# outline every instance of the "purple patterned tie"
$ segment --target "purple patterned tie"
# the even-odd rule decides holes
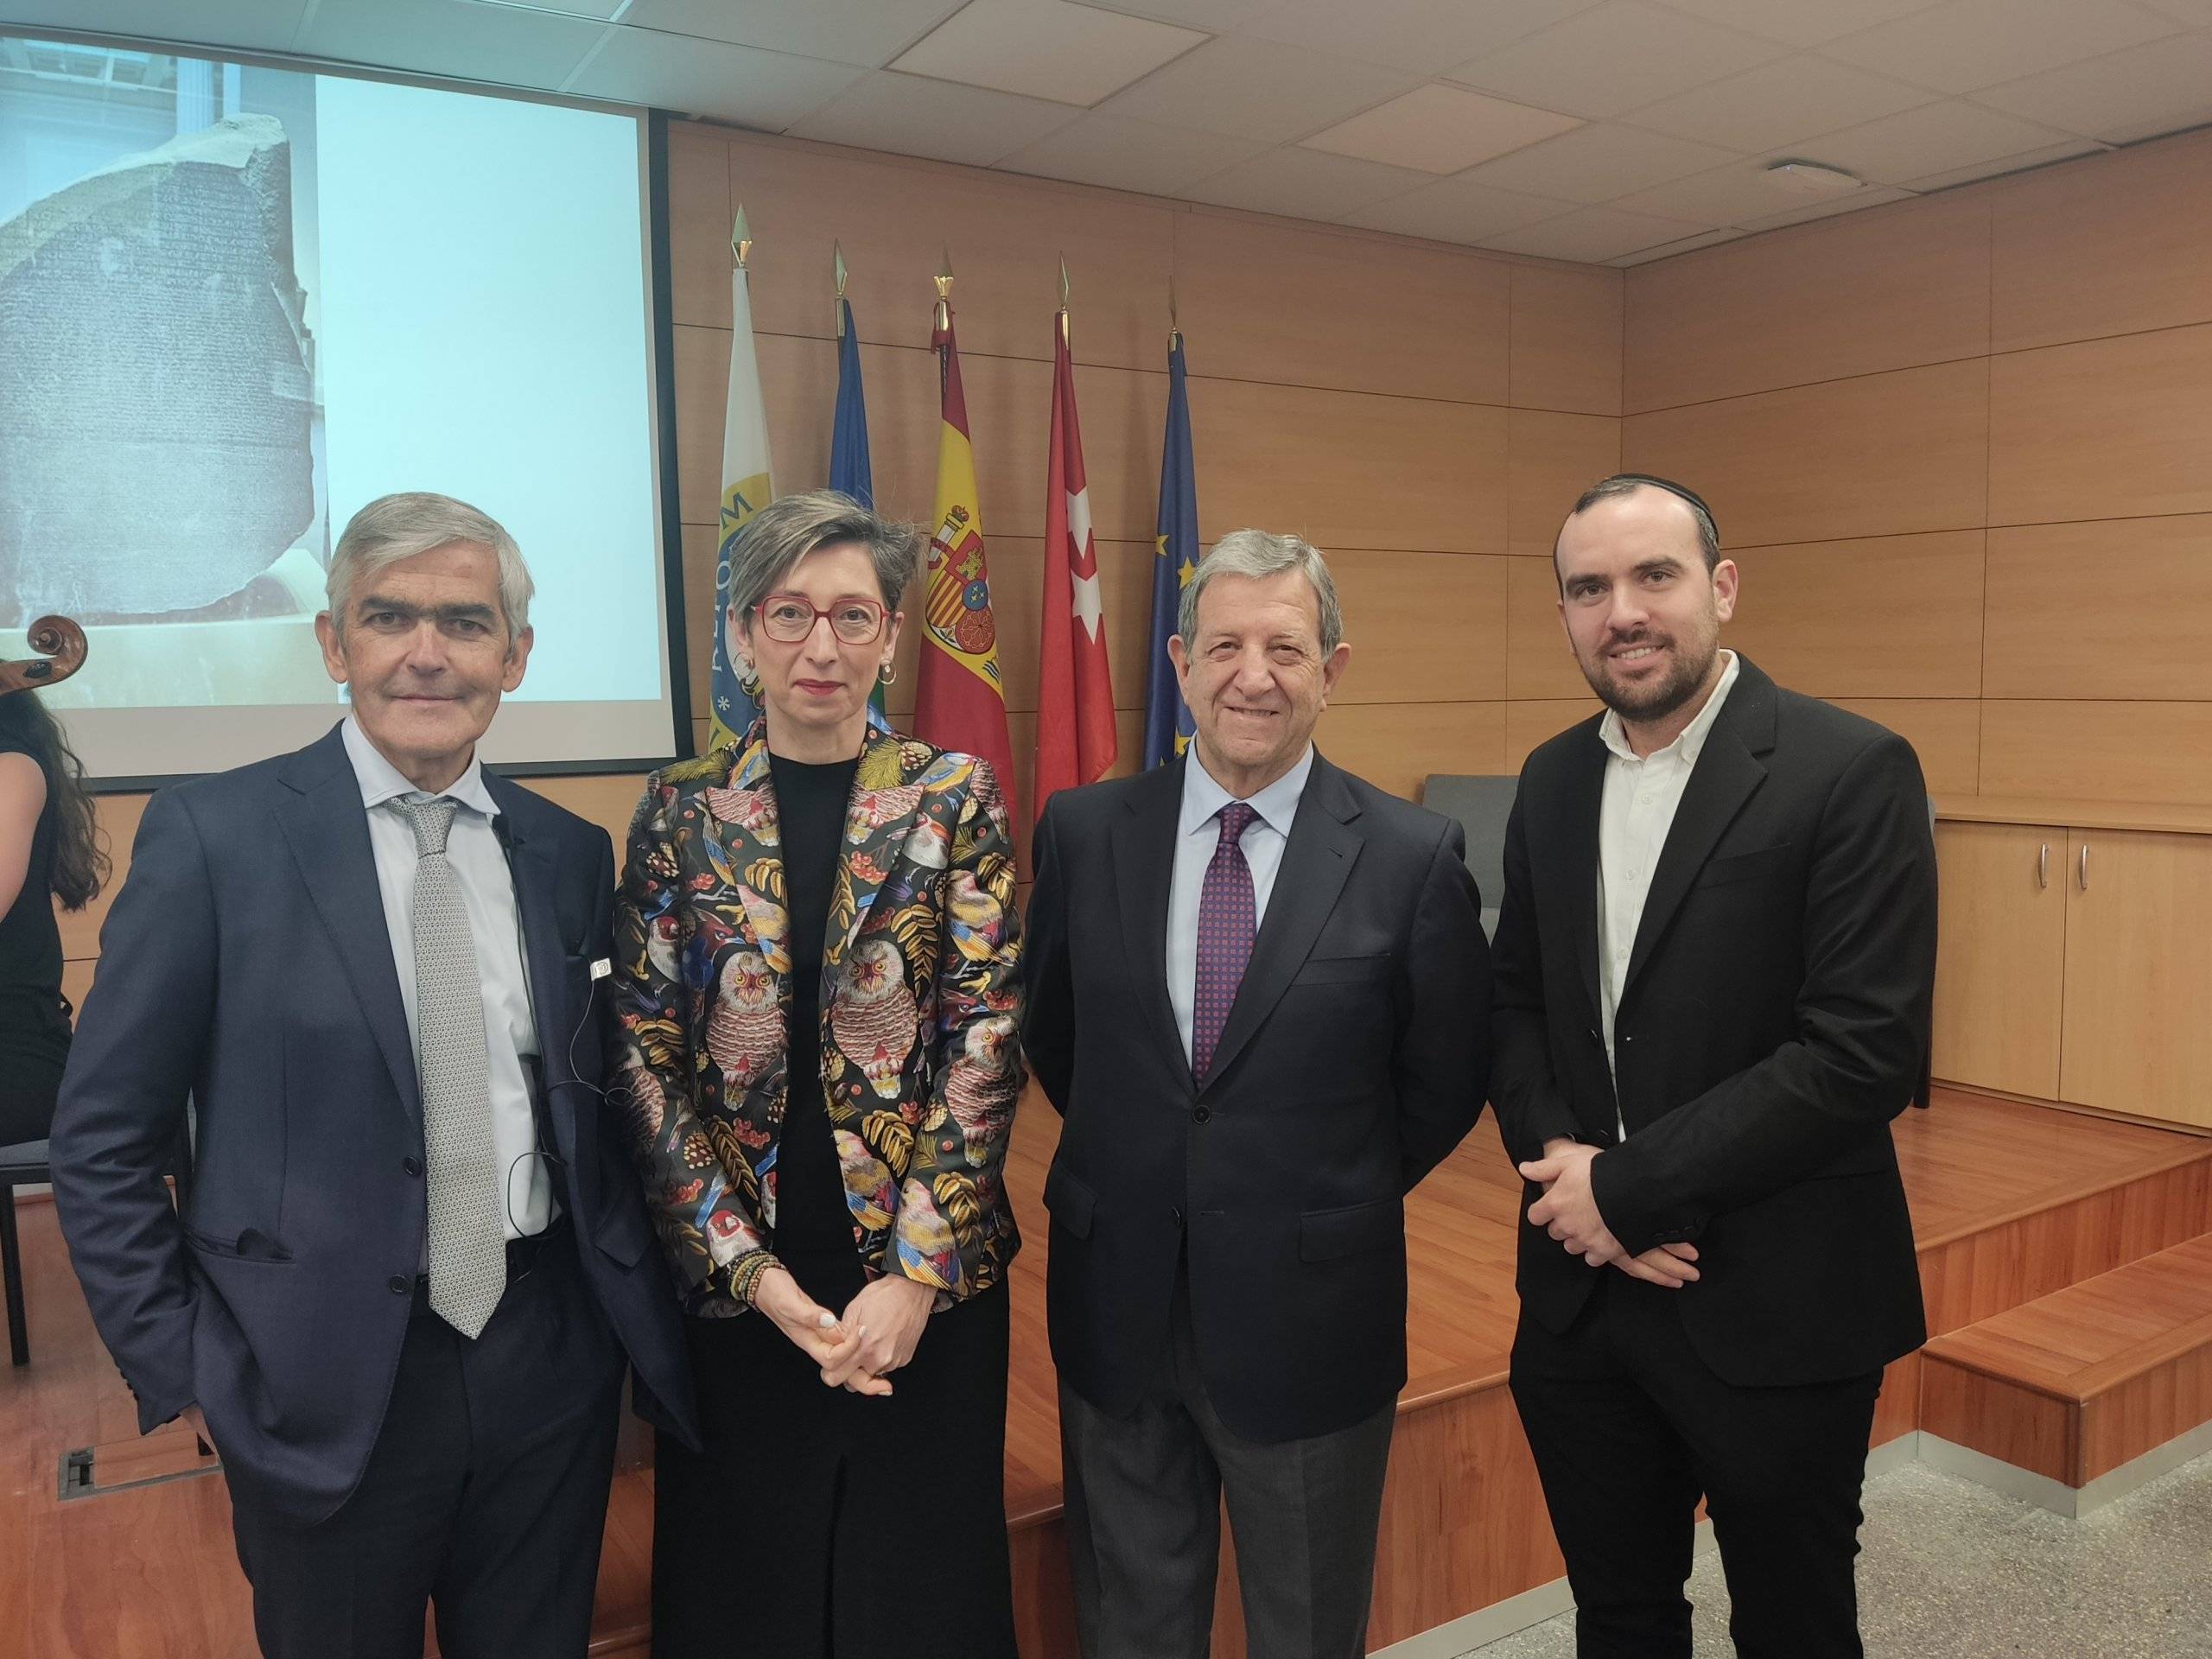
[[[1249,869],[1241,846],[1241,836],[1259,815],[1250,804],[1234,801],[1219,810],[1219,841],[1205,874],[1199,906],[1192,1033],[1192,1071],[1198,1080],[1205,1079],[1254,945],[1256,902]]]

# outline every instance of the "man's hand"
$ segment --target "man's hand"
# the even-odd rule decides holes
[[[1619,1259],[1625,1253],[1607,1229],[1592,1195],[1588,1166],[1600,1154],[1597,1147],[1560,1139],[1547,1142],[1543,1159],[1518,1166],[1523,1179],[1542,1185],[1544,1192],[1528,1210],[1528,1223],[1541,1227],[1572,1255],[1584,1257],[1593,1266]]]
[[[843,1386],[868,1393],[891,1393],[887,1375],[910,1362],[934,1306],[935,1293],[926,1286],[897,1274],[887,1274],[866,1285],[847,1306],[842,1322],[846,1328],[862,1333],[856,1349],[835,1365],[824,1365],[822,1380],[830,1386]],[[860,1379],[872,1379],[877,1387],[861,1388]]]
[[[1695,1246],[1686,1243],[1670,1243],[1656,1247],[1634,1257],[1615,1256],[1611,1264],[1630,1276],[1673,1290],[1697,1281],[1700,1274],[1694,1264],[1699,1257]]]

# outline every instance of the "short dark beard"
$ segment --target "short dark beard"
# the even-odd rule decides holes
[[[1717,639],[1700,662],[1694,664],[1678,656],[1676,671],[1655,686],[1637,695],[1633,700],[1623,696],[1620,688],[1604,675],[1585,671],[1585,678],[1602,702],[1625,721],[1646,723],[1665,721],[1694,697],[1706,684],[1718,657]]]

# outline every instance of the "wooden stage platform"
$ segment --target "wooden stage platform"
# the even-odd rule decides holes
[[[57,1497],[61,1459],[73,1447],[112,1446],[110,1466],[141,1452],[130,1397],[95,1339],[47,1203],[21,1204],[33,1361],[0,1377],[0,1652],[35,1659],[225,1659],[253,1653],[247,1595],[232,1551],[227,1498],[219,1477],[203,1474],[63,1502]],[[1410,1382],[1402,1397],[1379,1554],[1372,1644],[1381,1648],[1556,1579],[1561,1569],[1503,1378],[1516,1313],[1511,1276],[1518,1190],[1489,1118],[1408,1202]],[[1904,1114],[1895,1131],[1912,1204],[1933,1332],[1947,1334],[2212,1232],[2212,1140],[1939,1089],[1933,1110]],[[1033,1097],[1018,1122],[1009,1179],[1028,1241],[1014,1272],[1014,1340],[1006,1479],[1025,1659],[1072,1659],[1059,1506],[1057,1411],[1043,1316],[1046,1231],[1039,1196],[1058,1123]],[[645,1654],[652,1471],[639,1467],[617,1478],[601,1572],[594,1655]],[[1878,1444],[1921,1427],[1922,1356],[1893,1367],[1877,1421]],[[1244,1659],[1231,1563],[1225,1561],[1216,1655]]]

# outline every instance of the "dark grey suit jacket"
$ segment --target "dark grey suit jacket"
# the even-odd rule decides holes
[[[103,931],[99,972],[82,1013],[50,1142],[58,1213],[98,1328],[139,1402],[142,1432],[198,1403],[228,1463],[304,1521],[332,1513],[357,1483],[381,1425],[408,1321],[426,1220],[418,1079],[358,783],[337,728],[305,751],[162,791],[148,804],[127,878]],[[632,1359],[640,1412],[691,1439],[697,1433],[678,1312],[619,1127],[606,1120],[600,1096],[605,1005],[588,964],[609,955],[613,867],[605,831],[488,772],[514,875],[563,1203],[590,1288]],[[159,1173],[190,1095],[197,1107],[197,1148],[189,1212],[175,1216]]]
[[[1224,1422],[1245,1438],[1274,1443],[1341,1429],[1387,1407],[1406,1379],[1404,1195],[1464,1137],[1481,1113],[1488,1059],[1489,958],[1459,825],[1378,790],[1317,756],[1211,1075],[1194,1081],[1167,995],[1165,942],[1183,764],[1054,795],[1039,824],[1027,947],[1030,988],[1023,1039],[1040,1084],[1065,1121],[1045,1196],[1052,1217],[1047,1307],[1053,1354],[1064,1381],[1102,1410],[1125,1411],[1160,1375],[1179,1260],[1185,1262],[1198,1357],[1209,1398]]]

